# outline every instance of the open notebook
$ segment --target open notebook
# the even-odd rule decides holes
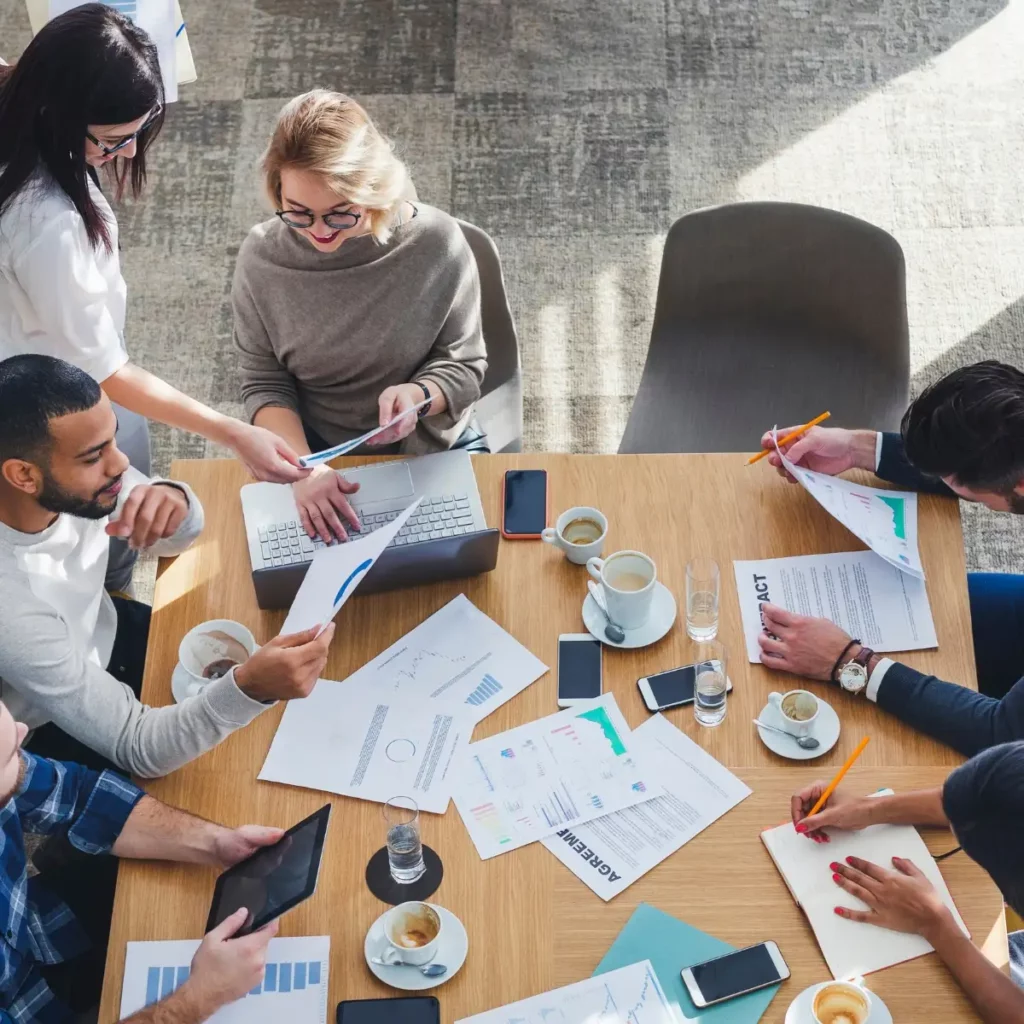
[[[915,828],[909,826],[875,825],[858,832],[829,831],[831,843],[819,844],[796,832],[792,823],[762,832],[761,838],[797,903],[806,914],[833,977],[838,980],[854,978],[926,954],[934,949],[924,938],[844,919],[833,913],[836,906],[867,909],[861,901],[838,887],[832,878],[831,863],[852,855],[890,868],[893,856],[909,859],[928,877],[952,912],[965,935],[969,935],[935,861]]]

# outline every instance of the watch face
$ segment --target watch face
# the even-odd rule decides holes
[[[840,675],[840,683],[843,688],[852,692],[858,692],[866,686],[868,675],[865,667],[856,662],[850,662],[842,668]]]

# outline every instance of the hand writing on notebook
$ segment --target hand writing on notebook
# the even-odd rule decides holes
[[[854,468],[866,469],[873,472],[875,468],[876,433],[872,431],[817,427],[811,429],[782,449],[790,462],[810,470],[832,476]],[[762,449],[769,450],[768,461],[781,475],[791,482],[795,482],[784,468],[774,445],[772,431],[766,431],[761,440]],[[778,428],[777,435],[781,438],[799,428]]]
[[[955,923],[952,915],[931,883],[912,861],[897,857],[892,858],[893,870],[853,857],[848,857],[846,863],[833,862],[830,866],[834,873],[833,877],[838,887],[868,904],[869,910],[861,911],[837,906],[834,913],[847,919],[872,924],[895,931],[921,935],[930,941],[930,936]]]
[[[348,539],[348,533],[342,521],[343,516],[357,532],[361,528],[358,517],[347,497],[359,490],[359,484],[349,481],[339,472],[326,465],[319,465],[314,468],[306,479],[293,484],[293,495],[299,512],[301,524],[307,535],[312,539],[318,538],[327,544]]]
[[[872,812],[875,808],[868,799],[854,797],[841,788],[834,791],[822,812],[810,817],[806,816],[828,786],[828,781],[818,780],[791,797],[791,814],[796,831],[819,843],[830,842],[828,835],[820,830],[830,827],[851,831],[858,831],[873,823]]]

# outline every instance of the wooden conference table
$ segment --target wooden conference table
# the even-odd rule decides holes
[[[748,783],[754,794],[607,905],[539,844],[481,862],[454,806],[444,816],[424,815],[424,838],[445,860],[445,878],[434,900],[458,914],[470,933],[469,961],[460,973],[437,990],[445,1023],[589,976],[637,904],[643,900],[737,946],[771,938],[778,942],[792,972],[763,1019],[781,1023],[790,1000],[804,987],[829,976],[815,940],[758,838],[760,830],[787,819],[790,793],[812,779],[831,775],[865,733],[873,739],[848,783],[866,793],[886,785],[898,790],[939,784],[961,759],[952,751],[910,731],[866,701],[822,687],[844,723],[837,748],[809,765],[782,760],[762,746],[751,724],[770,691],[800,684],[746,661],[731,561],[863,548],[801,489],[783,482],[764,464],[749,469],[737,455],[581,456],[531,455],[473,457],[488,523],[499,524],[502,474],[510,467],[546,468],[552,515],[572,505],[595,505],[611,520],[606,552],[635,547],[656,559],[660,578],[681,601],[687,559],[699,554],[715,557],[722,570],[721,626],[734,688],[726,721],[714,731],[697,728],[690,708],[672,710],[667,717]],[[586,573],[549,544],[502,541],[497,570],[482,577],[354,599],[341,611],[325,677],[342,680],[461,591],[553,668],[559,633],[580,632]],[[182,634],[205,619],[224,617],[244,622],[262,643],[278,633],[284,614],[259,611],[254,594],[238,496],[246,472],[234,461],[176,462],[171,476],[191,483],[206,508],[207,529],[195,548],[163,566],[157,586],[143,696],[151,705],[171,703],[170,678]],[[363,958],[363,936],[385,907],[364,886],[364,866],[385,839],[380,805],[333,796],[334,811],[317,895],[282,919],[282,935],[331,934],[329,1021],[339,999],[399,995],[370,975]],[[163,800],[218,822],[289,826],[322,805],[326,794],[256,781],[283,709],[278,706],[204,756],[146,789]],[[214,870],[126,861],[121,867],[100,1020],[117,1020],[126,941],[201,936],[216,874]],[[940,648],[906,656],[908,664],[975,687],[959,508],[951,501],[921,496],[919,534]],[[976,1018],[934,954],[870,976],[869,983],[889,1005],[896,1021],[963,1022]],[[664,640],[644,650],[604,652],[605,682],[634,728],[648,716],[634,683],[639,676],[690,662],[694,651],[679,620]],[[942,863],[943,872],[976,942],[1006,955],[1000,897],[985,874],[960,854]],[[555,668],[476,727],[478,739],[557,711]],[[949,833],[925,835],[935,853],[953,846]]]

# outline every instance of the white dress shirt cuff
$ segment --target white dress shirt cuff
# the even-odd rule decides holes
[[[876,433],[875,458],[875,470],[876,473],[881,461],[883,442],[883,433],[880,431]]]
[[[868,700],[876,702],[879,688],[888,670],[894,663],[892,659],[882,658],[875,667],[870,676],[866,687],[865,694]]]

